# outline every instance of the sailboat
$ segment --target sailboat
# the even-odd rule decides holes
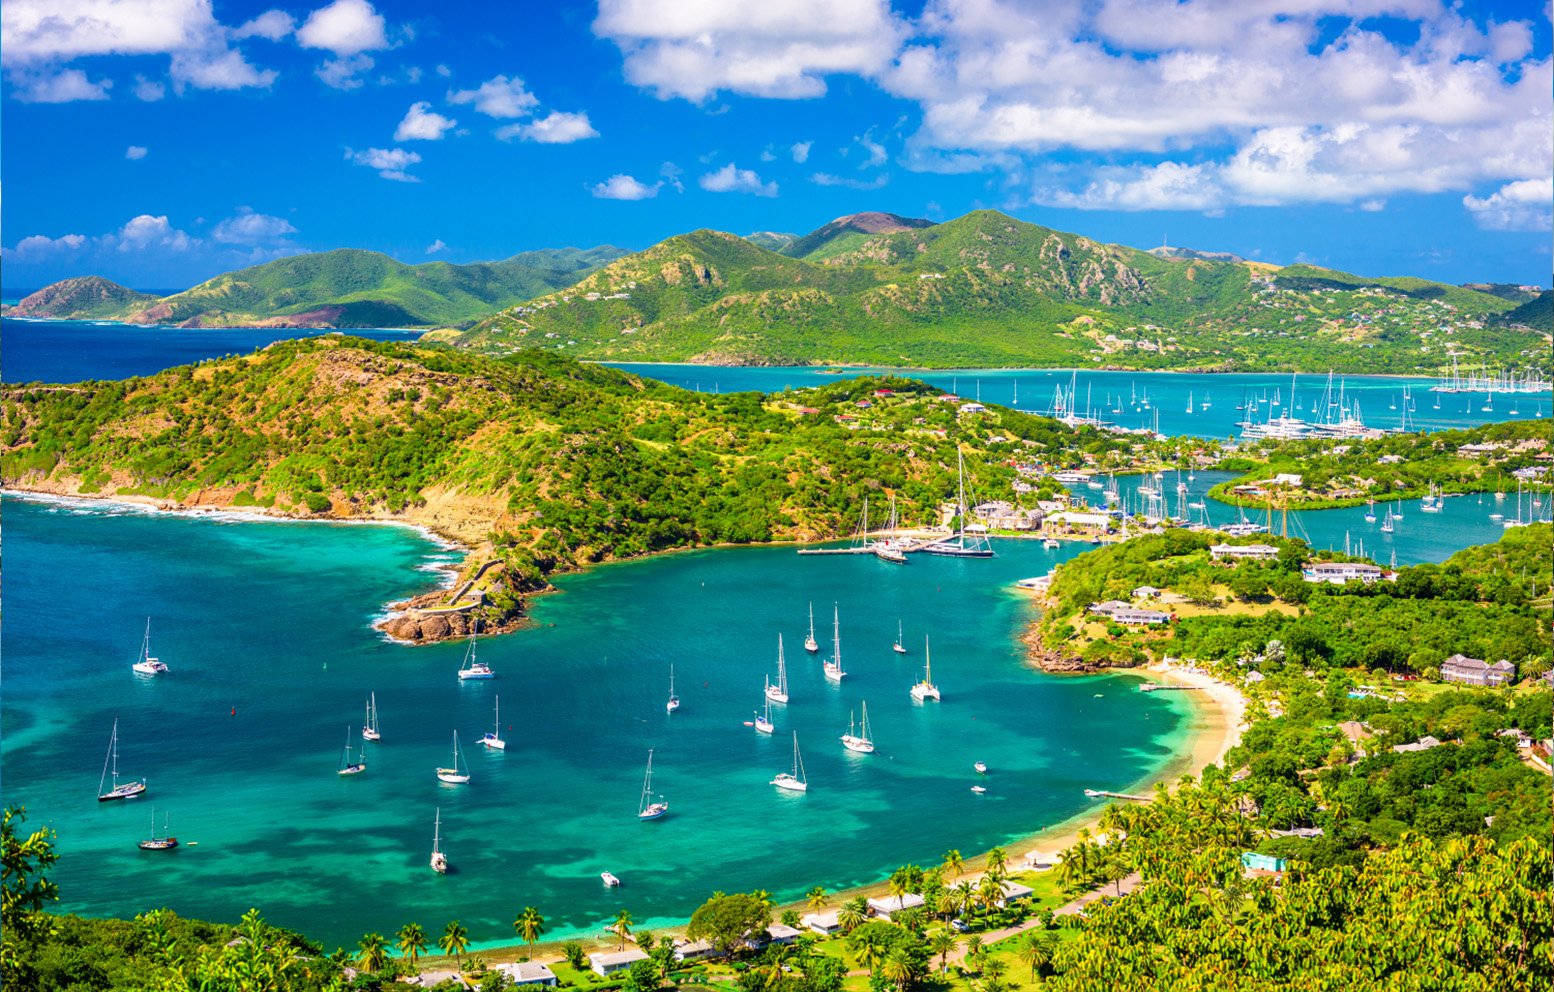
[[[1395,504],[1392,514],[1394,521],[1403,520],[1403,515],[1401,505],[1401,500],[1397,500]]]
[[[898,619],[898,636],[893,644],[892,649],[894,653],[903,655],[907,653],[903,645],[902,626]]]
[[[964,523],[969,514],[965,495],[963,454],[958,449],[958,496],[957,511],[959,524],[956,533],[949,538],[924,545],[921,550],[930,554],[953,557],[992,558],[994,554],[983,527]],[[968,540],[968,530],[973,531]]]
[[[765,689],[766,698],[774,702],[785,704],[789,701],[788,685],[783,646],[782,636],[779,632],[778,644],[779,648],[778,657],[778,680],[775,685],[771,683],[769,677]]]
[[[132,670],[138,674],[152,676],[170,671],[168,666],[156,658],[149,655],[149,631],[150,619],[148,616],[141,653],[138,660],[132,664]]]
[[[476,655],[477,636],[476,631],[472,629],[469,643],[464,660],[458,674],[459,680],[471,680],[490,679],[494,677],[494,673],[486,663],[477,660]]]
[[[834,605],[833,659],[823,663],[823,670],[825,679],[830,682],[839,684],[846,674],[841,665],[839,629],[839,612]]]
[[[780,773],[769,783],[779,788],[790,791],[807,792],[807,782],[802,764],[801,756],[795,731],[793,738],[794,747],[792,768],[791,772]]]
[[[461,758],[457,733],[456,730],[453,734],[453,761],[451,767],[439,767],[436,771],[437,777],[440,781],[452,784],[468,784],[471,778],[466,766],[461,771]]]
[[[666,705],[666,713],[674,713],[680,706],[680,701],[675,692],[674,669],[671,664],[670,675],[670,681],[669,696]]]
[[[375,693],[371,693],[367,702],[362,735],[365,741],[381,741],[381,735],[379,730],[378,715],[375,699]]]
[[[1186,411],[1189,415],[1194,413],[1193,394],[1190,389]]]
[[[1379,530],[1383,533],[1394,533],[1394,518],[1390,509],[1388,509]]]
[[[647,821],[661,818],[667,813],[669,808],[668,804],[659,797],[658,801],[653,801],[652,788],[652,761],[653,751],[649,750],[648,758],[644,781],[639,806],[638,817],[640,821]]]
[[[1374,502],[1368,499],[1367,504],[1367,508],[1364,517],[1365,522],[1370,523],[1376,522],[1377,518],[1374,512]]]
[[[856,733],[851,713],[849,723],[849,732],[840,738],[845,748],[854,752],[866,754],[875,752],[875,746],[872,739],[867,710],[866,701],[862,705],[862,722],[861,733]]]
[[[1210,394],[1206,391],[1205,395],[1199,403],[1199,409],[1205,411],[1211,408],[1211,401]]]
[[[448,870],[449,865],[447,857],[440,849],[440,806],[436,812],[434,824],[434,844],[430,859],[430,867],[439,874],[445,874]]]
[[[366,765],[363,754],[360,759],[355,761],[351,761],[351,732],[347,726],[346,738],[338,774],[342,776],[360,774],[366,770]]]
[[[488,732],[483,735],[481,742],[487,748],[505,751],[506,743],[500,736],[501,727],[500,722],[499,695],[494,701],[494,728],[492,732]]]
[[[102,776],[100,780],[98,798],[100,802],[129,798],[145,793],[147,786],[145,778],[137,782],[127,782],[121,785],[118,780],[117,763],[118,756],[117,739],[117,720],[115,720]],[[111,773],[111,787],[104,789],[110,780]]]
[[[811,601],[809,609],[809,617],[810,621],[809,632],[805,640],[804,645],[805,650],[810,653],[818,653],[819,647],[815,637],[813,614],[813,606]]]
[[[760,733],[770,734],[774,733],[774,724],[771,718],[771,699],[768,697],[763,700],[764,710],[756,712],[753,725],[756,731]]]
[[[137,845],[140,849],[154,851],[177,849],[179,843],[178,839],[169,833],[169,815],[164,813],[164,827],[162,835],[158,836],[155,829],[155,811],[153,807],[151,818],[151,836],[144,840],[139,841]]]
[[[913,686],[910,691],[914,700],[921,702],[931,699],[937,701],[941,700],[940,691],[931,679],[931,657],[929,653],[929,639],[925,635],[925,675],[923,680]]]

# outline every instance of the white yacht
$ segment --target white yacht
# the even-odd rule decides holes
[[[149,631],[150,619],[148,616],[140,658],[132,664],[132,670],[138,674],[152,676],[168,672],[168,666],[156,658],[149,655]]]
[[[765,690],[765,697],[772,702],[783,704],[789,703],[788,683],[783,648],[782,636],[779,632],[778,645],[778,681],[774,686],[768,678]]]
[[[457,731],[453,735],[453,760],[450,767],[439,767],[436,772],[438,780],[451,784],[466,784],[470,782],[471,778],[466,766],[462,766]]]
[[[780,773],[769,783],[779,788],[790,791],[801,792],[807,792],[807,784],[795,731],[793,738],[794,746],[792,768],[790,772]]]
[[[362,738],[367,741],[381,741],[381,735],[379,728],[378,715],[375,698],[375,693],[371,693],[367,702],[364,723],[362,730]]]
[[[484,734],[481,741],[482,745],[490,749],[505,751],[506,743],[500,736],[501,727],[500,722],[499,695],[494,701],[494,730]]]
[[[833,658],[823,663],[824,676],[827,681],[839,684],[846,674],[842,667],[840,653],[839,622],[839,611],[834,605]]]
[[[818,653],[819,649],[818,643],[815,637],[812,601],[809,608],[809,631],[804,643],[804,649],[810,653]]]
[[[850,714],[849,731],[839,739],[846,749],[859,753],[867,754],[875,752],[875,746],[872,740],[866,702],[862,706],[862,722],[861,733],[857,733]]]
[[[115,720],[110,740],[110,744],[99,786],[98,798],[100,802],[131,798],[146,792],[147,784],[144,778],[138,781],[119,783],[117,776],[117,760],[118,756],[117,739],[117,720]]]
[[[364,753],[356,760],[352,762],[351,747],[351,741],[352,735],[349,727],[347,727],[345,743],[338,774],[342,776],[360,774],[366,770],[366,765]]]
[[[760,733],[770,734],[774,733],[774,724],[771,718],[771,699],[767,697],[764,701],[764,711],[756,711],[753,725],[756,731]]]
[[[440,850],[440,806],[436,812],[436,817],[434,823],[434,844],[430,859],[430,867],[439,874],[445,874],[448,870],[448,860],[445,854]]]
[[[931,681],[931,657],[929,651],[929,639],[925,635],[925,677],[911,688],[911,695],[917,702],[923,702],[929,699],[941,701],[940,689]]]
[[[605,871],[600,873],[600,877],[604,885],[611,888],[621,886],[621,880],[611,872]]]
[[[661,796],[655,801],[652,791],[652,762],[653,750],[649,752],[644,781],[640,799],[638,817],[640,821],[656,820],[667,814],[669,807],[667,803]]]
[[[674,667],[671,664],[670,676],[669,696],[666,705],[666,712],[671,714],[677,710],[680,706],[680,700],[675,691]]]
[[[893,644],[892,649],[894,653],[904,656],[907,652],[903,644],[902,625],[898,619],[898,636]]]
[[[472,630],[464,661],[458,673],[459,680],[471,680],[490,679],[494,677],[493,671],[486,663],[478,661],[476,656],[477,646],[477,634]]]

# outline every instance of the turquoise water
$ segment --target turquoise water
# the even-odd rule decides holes
[[[211,520],[12,500],[7,507],[6,683],[3,744],[7,802],[27,803],[32,821],[58,830],[63,908],[95,915],[126,915],[165,903],[186,914],[233,920],[250,905],[333,946],[416,919],[431,928],[460,917],[480,941],[512,940],[510,922],[524,904],[539,906],[557,933],[592,932],[624,906],[641,922],[684,917],[714,889],[767,888],[780,898],[874,880],[905,861],[934,862],[949,846],[973,853],[1062,821],[1085,808],[1084,787],[1124,788],[1163,768],[1182,747],[1190,713],[1180,694],[1138,694],[1130,677],[1053,678],[1027,669],[1016,641],[1029,607],[1008,585],[1082,549],[1044,552],[1036,542],[1005,542],[994,561],[925,560],[897,569],[868,558],[803,558],[788,548],[717,549],[613,566],[561,579],[561,592],[537,602],[534,628],[481,644],[499,679],[459,684],[460,643],[410,649],[383,642],[368,628],[381,603],[423,588],[446,551],[404,528]],[[808,600],[815,600],[827,649],[831,602],[840,603],[846,682],[833,688],[801,648]],[[776,713],[777,734],[767,739],[745,726],[775,665],[777,633],[787,639],[793,702]],[[366,693],[376,691],[385,741],[368,747],[366,774],[341,780],[335,773],[347,725],[356,734]],[[95,792],[113,719],[120,719],[121,770],[150,779],[146,797],[99,805]],[[655,784],[672,805],[664,821],[640,824],[635,815],[647,749],[656,748]],[[880,752],[855,757],[836,740],[865,699]],[[138,851],[154,808],[168,812],[184,848],[161,856]],[[916,706],[909,697],[929,631],[943,704]],[[767,782],[790,765],[790,733],[797,730],[812,791],[782,795]],[[152,681],[131,674],[146,614],[153,614],[153,649],[173,671]],[[458,729],[474,779],[463,788],[435,780]],[[437,806],[454,872],[441,878],[426,867]],[[507,753],[484,753],[476,744],[500,695]],[[684,706],[671,717],[663,711],[671,662]],[[977,759],[990,764],[986,797],[970,793]],[[901,618],[911,654],[899,659],[889,650]],[[604,869],[626,881],[613,893],[598,882]]]

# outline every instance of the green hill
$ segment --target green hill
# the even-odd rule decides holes
[[[1494,322],[1505,327],[1520,325],[1548,334],[1554,331],[1554,291],[1544,291],[1535,298],[1520,305],[1515,308],[1496,317]]]
[[[799,237],[791,233],[764,231],[759,231],[744,235],[745,240],[770,251],[780,252]]]
[[[1369,279],[1303,265],[1281,269],[1260,263],[1165,257],[1019,221],[995,211],[978,211],[938,225],[875,213],[841,218],[773,253],[731,235],[706,230],[678,236],[598,271],[576,285],[508,309],[457,335],[441,335],[459,346],[498,352],[537,345],[595,359],[689,361],[737,364],[872,363],[913,366],[1052,366],[1439,373],[1449,362],[1446,345],[1476,364],[1548,368],[1549,358],[1538,334],[1486,325],[1514,304],[1491,294],[1414,279]]]
[[[528,252],[497,262],[456,265],[440,261],[410,266],[378,252],[351,249],[296,255],[221,275],[182,292],[159,299],[125,290],[89,314],[98,318],[189,326],[428,327],[467,324],[494,311],[566,285],[624,253],[617,248],[601,247],[585,250],[571,248]],[[67,317],[79,312],[67,304],[80,294],[64,288],[82,280],[67,280],[32,296],[49,298],[30,311],[36,316]]]
[[[5,311],[7,315],[67,319],[110,319],[128,310],[154,302],[157,297],[130,289],[99,276],[87,276],[67,279],[54,283],[27,296]]]

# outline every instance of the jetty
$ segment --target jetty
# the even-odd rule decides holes
[[[1145,683],[1138,688],[1140,692],[1166,691],[1170,690],[1181,691],[1198,690],[1203,687],[1192,685],[1169,684],[1151,683]]]
[[[1130,794],[1110,791],[1089,789],[1083,791],[1088,798],[1103,798],[1118,799],[1144,803],[1151,802],[1154,797],[1147,795]]]

